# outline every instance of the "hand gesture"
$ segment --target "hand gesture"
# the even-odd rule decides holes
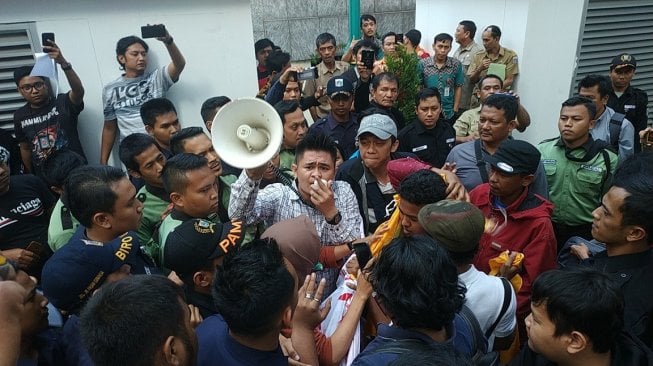
[[[55,42],[51,40],[46,41],[50,44],[48,45],[43,45],[43,49],[47,52],[48,56],[52,59],[58,64],[63,64],[67,63],[61,52],[60,48],[58,46]]]
[[[156,38],[157,40],[162,42],[167,45],[168,45],[173,38],[172,37],[169,33],[167,29],[166,28],[166,33],[164,37],[158,37]],[[161,25],[159,24],[154,24],[157,25]],[[151,24],[147,24],[148,26]]]
[[[588,259],[590,255],[590,253],[588,247],[584,244],[575,244],[570,246],[570,253],[572,254],[581,260]]]
[[[190,324],[193,329],[195,329],[203,320],[198,307],[197,307],[193,305],[189,304],[187,305],[190,311]]]
[[[508,259],[500,268],[499,272],[499,276],[510,280],[521,270],[521,266],[517,266],[513,265],[514,260],[518,253],[519,252],[511,252]]]
[[[481,70],[485,70],[489,69],[489,65],[491,64],[491,60],[489,59],[484,59],[482,62],[481,66]]]
[[[282,85],[287,85],[289,81],[290,75],[294,72],[298,74],[302,72],[303,68],[300,66],[291,66],[286,69],[281,75],[279,80]]]
[[[13,261],[17,263],[19,267],[24,270],[30,268],[34,263],[38,262],[39,258],[36,254],[26,249],[16,248],[13,249],[3,250],[2,253],[6,258]]]
[[[327,219],[331,219],[336,215],[338,211],[335,204],[334,194],[332,188],[333,181],[327,181],[319,179],[316,179],[310,187],[310,201]]]
[[[303,285],[298,292],[298,302],[293,317],[293,327],[303,327],[306,329],[313,329],[319,325],[326,317],[331,307],[330,299],[326,302],[324,307],[320,309],[323,294],[326,283],[326,279],[321,279],[318,285],[316,282],[316,275],[314,273],[306,277]]]

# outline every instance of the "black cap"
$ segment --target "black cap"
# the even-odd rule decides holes
[[[216,223],[203,219],[192,219],[184,222],[168,234],[165,244],[163,256],[163,266],[181,274],[191,274],[197,271],[208,260],[220,257],[236,246],[242,243],[244,235],[242,221],[233,221],[229,223]]]
[[[611,62],[610,69],[611,70],[617,68],[627,67],[631,67],[635,70],[637,63],[635,57],[627,53],[621,53],[613,58]]]
[[[535,174],[540,162],[541,154],[533,145],[525,141],[511,139],[507,139],[500,144],[494,155],[486,157],[486,161],[492,165],[496,169],[508,174]]]

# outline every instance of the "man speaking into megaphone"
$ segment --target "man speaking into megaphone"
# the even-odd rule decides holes
[[[291,168],[296,177],[292,186],[276,183],[259,190],[259,185],[268,164],[252,169],[245,169],[231,187],[231,194],[229,208],[229,217],[241,220],[247,225],[257,224],[262,221],[268,226],[280,221],[293,218],[303,214],[309,216],[316,227],[322,246],[338,246],[334,250],[351,252],[350,248],[344,244],[362,237],[362,219],[359,212],[356,198],[348,183],[334,180],[337,149],[334,141],[323,134],[307,136],[299,142],[296,149],[295,162]],[[326,279],[325,297],[335,289],[338,269],[326,269],[320,276]],[[334,253],[337,257],[343,253]]]

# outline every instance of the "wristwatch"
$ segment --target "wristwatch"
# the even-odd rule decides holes
[[[326,220],[327,223],[331,225],[335,225],[339,224],[342,219],[341,213],[338,211],[336,215],[330,220]]]
[[[65,71],[71,70],[72,68],[72,64],[69,62],[65,64],[62,64],[60,65],[62,70]]]

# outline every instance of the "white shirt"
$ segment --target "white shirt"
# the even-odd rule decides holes
[[[481,328],[484,333],[489,329],[499,316],[504,300],[504,289],[502,281],[499,277],[491,276],[477,270],[472,264],[470,269],[458,276],[460,282],[464,284],[467,289],[465,296],[466,300],[466,305],[476,316]],[[510,305],[488,340],[488,350],[492,350],[495,337],[507,337],[515,331],[516,323],[516,299],[514,291],[511,286]]]

